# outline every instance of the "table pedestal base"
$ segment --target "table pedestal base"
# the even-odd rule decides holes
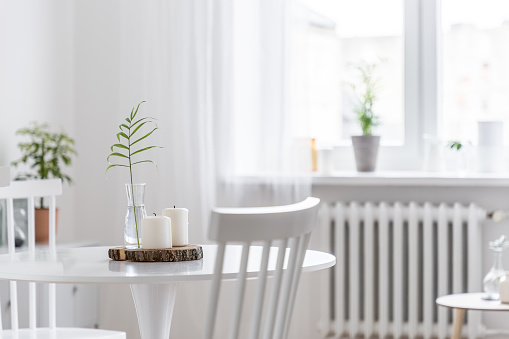
[[[140,332],[142,339],[168,339],[170,334],[171,324],[176,294],[178,283],[174,283],[158,284],[131,284],[131,289],[136,309]]]

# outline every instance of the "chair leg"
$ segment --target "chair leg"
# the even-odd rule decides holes
[[[466,310],[461,308],[456,308],[455,310],[455,314],[454,318],[453,327],[452,339],[460,339],[461,337],[461,332],[464,320],[464,317]]]

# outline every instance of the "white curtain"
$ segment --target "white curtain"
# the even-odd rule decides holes
[[[295,118],[292,94],[301,87],[291,80],[295,79],[296,59],[293,55],[295,30],[298,25],[297,18],[293,16],[294,10],[293,1],[282,0],[276,1],[258,0],[241,2],[225,1],[224,7],[231,9],[222,15],[226,17],[224,21],[215,15],[213,21],[224,23],[214,38],[226,40],[229,44],[226,49],[213,41],[212,49],[216,51],[214,62],[227,62],[226,67],[218,68],[213,64],[214,102],[219,104],[214,107],[214,116],[221,117],[221,122],[215,125],[216,139],[216,154],[221,155],[221,161],[216,163],[218,174],[218,204],[230,206],[249,206],[293,203],[304,198],[310,194],[310,143],[295,131]]]
[[[120,102],[125,103],[124,113],[139,100],[147,100],[145,107],[149,114],[155,114],[161,128],[157,141],[166,148],[154,153],[158,160],[159,172],[150,177],[149,184],[166,189],[154,192],[158,202],[188,206],[205,216],[212,205],[237,206],[284,204],[301,200],[310,194],[310,144],[308,140],[297,138],[292,129],[291,93],[292,35],[291,1],[282,0],[276,1],[262,0],[237,2],[229,0],[207,1],[187,1],[124,1],[121,6],[120,73]],[[201,225],[206,225],[206,218],[201,218]],[[140,175],[140,181],[148,176]],[[140,173],[148,173],[143,168]]]

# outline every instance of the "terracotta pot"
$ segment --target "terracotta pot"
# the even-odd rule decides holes
[[[357,171],[362,172],[370,172],[375,170],[376,166],[378,152],[380,139],[380,136],[363,135],[361,136],[352,136],[352,142],[356,161]]]
[[[49,243],[49,209],[45,208],[36,208],[35,211],[35,239],[36,243]],[[58,225],[58,207],[56,210],[56,228]]]

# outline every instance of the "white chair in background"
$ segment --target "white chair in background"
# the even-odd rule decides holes
[[[213,338],[217,315],[226,243],[242,243],[242,253],[239,272],[237,277],[233,309],[229,329],[229,339],[239,338],[242,314],[251,309],[249,335],[243,335],[242,338],[251,339],[263,338],[268,339],[283,339],[287,337],[294,302],[303,262],[310,235],[316,220],[319,198],[308,198],[300,203],[283,206],[252,208],[217,208],[212,211],[209,238],[218,243],[218,249],[204,336],[205,339]],[[246,281],[249,276],[248,267],[251,246],[255,241],[263,246],[259,270],[255,282],[257,286],[253,305],[244,305]],[[274,270],[268,270],[268,259],[271,246],[277,246],[277,259]],[[272,278],[270,290],[266,291],[268,275]]]
[[[87,328],[57,328],[56,323],[56,284],[48,284],[48,309],[49,327],[38,327],[37,320],[36,289],[36,283],[29,283],[29,316],[29,328],[19,328],[17,281],[10,281],[10,295],[11,329],[1,330],[1,318],[0,322],[0,339],[38,339],[42,338],[46,339],[126,339],[125,332],[112,331]],[[7,241],[9,253],[15,253],[15,243],[13,199],[27,199],[28,203],[27,213],[28,219],[27,241],[29,246],[18,249],[28,251],[29,256],[35,249],[34,202],[35,198],[45,197],[49,203],[49,253],[56,250],[55,238],[56,234],[56,209],[55,204],[56,196],[62,194],[62,184],[60,179],[45,180],[17,181],[6,187],[0,187],[0,200],[6,200],[7,220]]]

